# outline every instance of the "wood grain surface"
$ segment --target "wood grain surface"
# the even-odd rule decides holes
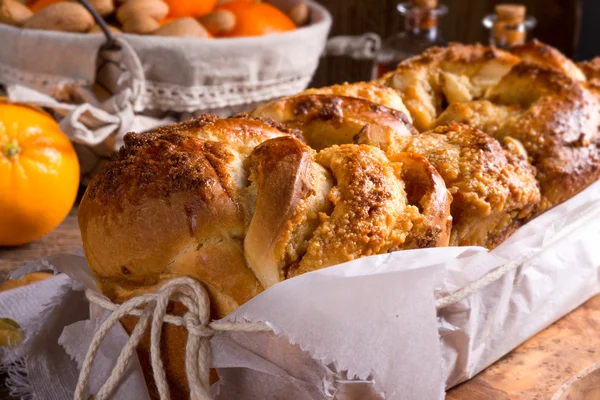
[[[600,400],[600,295],[589,301],[539,334],[524,343],[512,352],[469,381],[447,392],[446,400],[552,400]]]
[[[81,249],[81,237],[77,222],[77,210],[74,208],[60,226],[42,238],[29,244],[17,247],[0,247],[0,277],[13,270],[27,263],[52,254],[63,252],[73,253]]]

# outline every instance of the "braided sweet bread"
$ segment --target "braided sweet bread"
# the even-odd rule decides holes
[[[417,130],[424,131],[435,127],[435,121],[448,104],[457,103],[479,99],[519,62],[519,58],[507,52],[492,47],[490,48],[479,45],[472,46],[453,43],[447,48],[432,48],[420,55],[402,62],[395,71],[389,73],[379,80],[379,84],[390,86],[398,91],[413,119]]]
[[[197,120],[162,129],[150,134],[127,134],[125,144],[111,163],[92,180],[79,207],[79,220],[86,258],[102,292],[114,302],[122,302],[136,295],[153,290],[177,276],[190,276],[202,282],[210,294],[213,316],[223,317],[266,288],[286,278],[361,257],[405,248],[448,245],[450,196],[436,170],[423,158],[411,160],[412,170],[405,172],[401,154],[397,161],[388,159],[384,152],[373,146],[352,144],[330,147],[318,153],[295,137],[296,132],[267,121],[239,117],[227,119],[206,116]],[[163,328],[167,348],[167,378],[176,398],[186,398],[187,389],[184,364],[184,348],[173,343],[185,343],[187,333],[184,328],[168,325]],[[138,351],[148,381],[152,382],[149,353],[149,342],[147,337],[141,343]],[[130,333],[135,327],[135,317],[126,317],[121,322]],[[410,205],[405,179],[414,190],[410,198],[416,205]],[[173,312],[182,311],[177,304]],[[423,179],[419,184],[410,179]]]
[[[254,110],[249,114],[259,117],[272,119],[302,131],[304,140],[314,149],[319,150],[338,144],[351,143],[354,137],[363,129],[368,129],[373,126],[385,131],[388,136],[412,135],[417,133],[414,128],[400,97],[393,89],[366,83],[357,83],[334,86],[330,88],[318,89],[312,89],[298,95],[285,98],[263,105]]]
[[[268,139],[291,134],[289,130],[278,129],[275,125],[248,119],[238,118],[223,120],[209,116],[174,127],[166,128],[156,133],[139,135],[127,134],[124,145],[113,160],[90,183],[79,208],[79,221],[87,262],[97,278],[100,290],[114,301],[121,302],[140,293],[152,290],[174,276],[189,275],[204,282],[213,297],[212,305],[218,315],[226,315],[264,289],[246,265],[243,248],[245,225],[240,199],[242,189],[238,184],[246,179],[241,160],[248,155],[256,145]]]
[[[339,143],[365,144],[381,148],[393,160],[398,154],[407,153],[424,157],[438,172],[452,195],[452,211],[453,223],[450,245],[477,245],[493,248],[534,215],[540,203],[540,195],[534,169],[525,161],[525,156],[520,145],[510,146],[505,150],[493,137],[464,125],[453,124],[420,134],[399,130],[389,130],[390,119],[395,117],[398,124],[405,122],[406,118],[392,114],[390,109],[382,104],[370,103],[367,108],[377,111],[377,115],[385,115],[385,124],[379,124],[372,121],[361,128],[354,127],[350,134],[336,136]],[[327,106],[321,101],[312,101],[305,114],[300,115],[283,107],[306,97],[302,94],[264,105],[253,111],[253,115],[273,118],[287,124],[293,114],[293,124],[307,137],[313,138],[318,134],[326,134],[350,125],[349,121],[355,121],[354,114],[343,112],[343,106],[335,118],[324,118],[319,121],[318,130],[310,124],[297,123],[308,113],[314,115],[325,115]],[[329,101],[341,99],[339,104],[348,104],[351,100],[343,96],[332,96]],[[354,85],[343,85],[348,93]],[[286,110],[277,113],[272,110]],[[313,99],[322,95],[314,94]],[[432,247],[428,245],[416,247]]]
[[[532,218],[538,208],[540,196],[534,170],[523,157],[510,150],[504,150],[497,141],[483,132],[465,125],[453,123],[415,136],[401,138],[393,143],[377,143],[361,136],[357,137],[357,141],[386,148],[389,155],[404,152],[423,155],[440,174],[453,197],[451,211],[453,220],[450,245],[479,245],[493,249],[525,222]]]
[[[597,57],[592,60],[584,62],[577,64],[577,67],[583,72],[587,79],[586,86],[591,91],[600,99],[600,57]]]
[[[103,293],[118,302],[152,289],[175,276],[188,275],[203,281],[214,298],[213,305],[218,315],[225,315],[264,289],[286,278],[360,257],[404,248],[447,246],[450,233],[450,196],[439,174],[425,159],[399,154],[390,160],[382,150],[372,146],[351,144],[329,147],[318,153],[295,137],[295,132],[266,121],[239,117],[227,119],[206,116],[197,120],[162,129],[150,134],[127,134],[123,147],[112,162],[94,178],[80,204],[79,217],[86,257]]]
[[[476,245],[494,248],[529,219],[578,193],[600,177],[600,69],[598,61],[576,65],[550,46],[534,42],[507,52],[478,45],[435,48],[407,61],[378,82],[347,84],[311,90],[262,105],[248,114],[225,119],[207,116],[145,134],[128,134],[120,152],[91,182],[78,210],[86,258],[102,292],[116,303],[152,290],[175,277],[185,275],[201,281],[209,292],[214,317],[223,317],[265,289],[285,279],[361,257],[400,250],[455,245]],[[176,398],[188,396],[182,349],[178,344],[187,340],[184,328],[165,326],[167,378]],[[148,342],[143,340],[139,352],[143,367],[149,365]],[[121,322],[131,332],[136,319],[129,317]],[[175,304],[175,313],[182,312],[181,304]],[[145,368],[146,377],[151,382],[150,368]]]
[[[436,119],[435,126],[444,125],[454,122],[461,122],[482,130],[504,143],[509,138],[521,144],[532,165],[536,167],[542,197],[541,212],[570,198],[596,180],[600,171],[600,161],[597,149],[593,144],[598,142],[600,121],[598,111],[600,107],[598,100],[583,84],[554,69],[549,69],[526,63],[519,63],[502,80],[488,91],[484,100],[452,104]]]

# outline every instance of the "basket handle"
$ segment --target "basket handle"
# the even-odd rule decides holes
[[[99,26],[106,38],[106,43],[102,47],[102,49],[107,50],[120,50],[120,46],[117,41],[115,37],[108,27],[107,23],[103,18],[91,4],[86,0],[78,0],[79,3],[85,7],[87,11],[91,14],[96,23]]]
[[[336,36],[329,38],[326,44],[325,50],[322,56],[344,56],[359,60],[373,60],[375,57],[381,46],[381,37],[377,34],[372,32],[357,36]]]

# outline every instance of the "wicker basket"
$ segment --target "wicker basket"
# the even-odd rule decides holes
[[[116,46],[107,47],[103,34],[78,34],[20,29],[0,24],[0,36],[4,40],[0,50],[0,84],[5,87],[10,101],[31,102],[54,110],[62,128],[75,143],[80,157],[84,182],[97,170],[101,161],[111,155],[122,143],[122,136],[129,131],[143,131],[200,113],[231,114],[249,109],[262,102],[302,91],[310,82],[325,48],[331,21],[328,11],[315,2],[308,2],[311,10],[311,24],[294,31],[261,37],[209,40],[131,35],[125,34],[117,36]],[[280,0],[274,5],[287,7],[300,0]]]
[[[101,51],[105,40],[102,34],[78,34],[19,29],[0,24],[0,36],[4,39],[0,50],[0,84],[9,85],[15,84],[28,87],[59,99],[66,86],[86,86],[99,81],[114,95],[126,87],[135,88],[137,97],[133,103],[136,112],[147,110],[192,111],[213,111],[222,108],[262,101],[296,92],[306,87],[316,68],[325,45],[331,22],[330,14],[318,3],[310,3],[312,24],[291,32],[261,37],[207,40],[123,34],[117,37],[121,45],[116,55],[114,50]],[[279,6],[288,7],[294,0],[281,0]]]

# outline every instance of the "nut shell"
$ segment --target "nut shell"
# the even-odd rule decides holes
[[[0,23],[3,23],[15,26],[20,26],[29,18],[34,14],[27,6],[16,0],[0,0]]]
[[[115,5],[114,0],[89,0],[89,2],[100,15],[104,17],[109,15],[113,13],[115,10]]]
[[[151,17],[145,16],[140,16],[127,19],[123,25],[123,31],[128,33],[145,34],[150,34],[154,32],[160,28],[160,23],[155,19]]]
[[[236,18],[234,14],[228,10],[216,10],[198,19],[200,22],[213,36],[225,35],[234,29],[236,24]]]
[[[306,25],[309,21],[310,17],[310,10],[306,3],[297,3],[289,9],[287,13],[290,18],[298,27]]]
[[[157,22],[166,17],[169,11],[169,7],[165,2],[158,0],[138,0],[134,1],[129,1],[120,6],[117,12],[117,19],[121,24],[125,25],[132,19],[138,19],[142,18],[149,19],[153,19]]]
[[[46,30],[81,33],[86,32],[95,24],[94,20],[91,14],[81,5],[77,3],[66,2],[49,5],[36,13],[22,24],[24,28]]]
[[[195,19],[191,17],[186,17],[184,18],[180,18],[173,21],[162,26],[153,33],[154,35],[161,36],[184,37],[209,38],[211,36],[206,29]]]

